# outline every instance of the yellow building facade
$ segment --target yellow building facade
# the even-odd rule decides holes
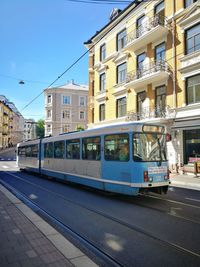
[[[8,147],[12,145],[13,144],[13,140],[12,140],[14,135],[13,130],[13,112],[11,108],[3,102],[0,101],[0,149],[3,149]]]
[[[145,121],[165,124],[172,135],[172,141],[168,143],[169,160],[172,167],[185,165],[185,171],[191,168],[190,164],[194,158],[200,158],[200,1],[190,0],[160,0],[156,1],[135,1],[122,11],[114,9],[108,23],[85,43],[89,51],[89,108],[88,112],[89,128],[98,126],[127,121]]]

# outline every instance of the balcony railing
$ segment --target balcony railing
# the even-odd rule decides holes
[[[146,33],[150,31],[156,27],[159,26],[165,26],[167,22],[165,17],[161,15],[156,15],[155,17],[149,18],[148,18],[146,22],[142,23],[142,25],[133,31],[128,34],[127,37],[126,43],[127,45],[131,42],[141,37]]]
[[[128,83],[132,81],[137,80],[151,74],[162,71],[167,72],[170,70],[168,64],[164,61],[160,60],[158,61],[154,61],[147,64],[143,65],[143,67],[135,71],[134,71],[127,73],[126,83]]]
[[[164,107],[160,106],[162,107],[157,107],[153,109],[152,109],[149,107],[143,108],[142,111],[137,112],[131,111],[127,113],[126,121],[134,121],[152,119],[173,119],[176,117],[176,113],[175,109],[171,108],[167,106],[168,107]]]

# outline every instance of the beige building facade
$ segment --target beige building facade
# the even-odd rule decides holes
[[[24,122],[23,138],[23,141],[32,140],[37,138],[36,129],[37,123],[32,119],[25,119]]]
[[[88,121],[87,119],[88,107],[88,86],[75,84],[73,80],[71,82],[65,85],[59,87],[51,88],[44,90],[45,104],[45,136],[53,135],[53,136],[68,132],[75,131],[79,129],[86,129]]]
[[[172,135],[172,140],[168,144],[169,162],[172,168],[184,166],[186,171],[190,168],[190,164],[194,158],[200,158],[200,59],[200,1],[188,0],[159,0],[157,1],[138,1],[132,3],[122,11],[113,10],[109,23],[88,40],[85,44],[89,51],[89,107],[88,111],[89,127],[94,127],[107,124],[128,121],[142,121],[160,123],[166,125],[167,129]]]

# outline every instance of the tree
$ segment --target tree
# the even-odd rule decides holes
[[[38,138],[43,138],[44,136],[44,131],[45,133],[44,128],[44,120],[42,119],[40,119],[37,121],[36,132]]]
[[[84,126],[80,125],[77,125],[76,128],[77,131],[81,131],[85,130]]]

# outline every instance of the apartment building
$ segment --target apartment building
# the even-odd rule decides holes
[[[88,107],[87,109],[88,101],[88,86],[76,84],[72,79],[72,81],[62,86],[50,88],[44,90],[45,104],[45,115],[46,113],[45,122],[45,136],[53,135],[53,136],[68,132],[75,131],[80,128],[81,129],[85,129],[87,126],[87,115]]]
[[[107,24],[85,43],[89,51],[89,106],[88,113],[89,123],[88,127],[95,127],[99,125],[128,121],[142,121],[160,123],[164,124],[172,136],[172,140],[168,144],[169,163],[172,167],[176,165],[180,166],[184,165],[189,168],[188,164],[193,160],[200,158],[200,1],[190,0],[175,0],[141,1],[134,1],[122,11],[114,9]]]
[[[16,107],[14,103],[9,101],[4,95],[0,95],[0,149],[6,148],[15,145],[23,140],[23,127],[25,126],[22,126],[24,119]]]
[[[36,129],[36,127],[37,123],[32,119],[25,119],[24,122],[23,138],[23,141],[32,140],[37,138]]]
[[[12,119],[13,113],[12,109],[8,108],[10,107],[4,103],[5,102],[0,101],[0,148],[6,148],[12,145],[11,133],[12,129]]]

